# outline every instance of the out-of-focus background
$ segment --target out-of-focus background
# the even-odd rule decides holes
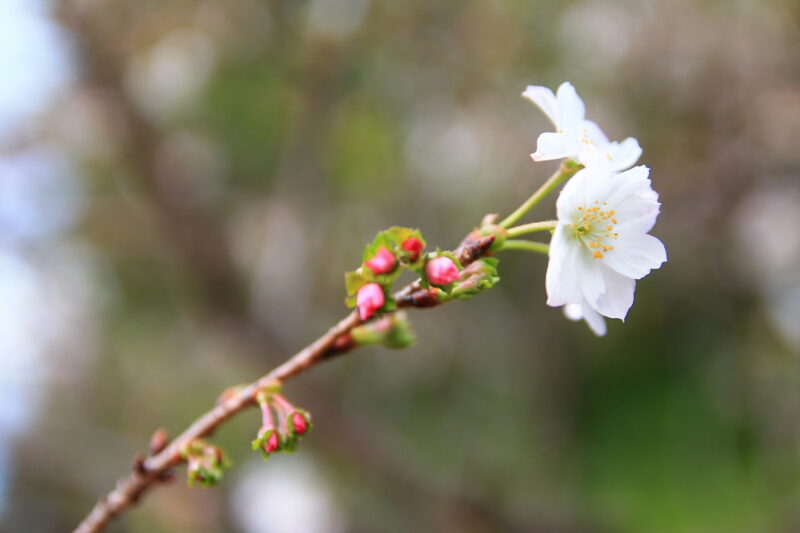
[[[538,134],[550,126],[538,110],[518,96],[527,84],[575,83],[592,117],[615,139],[638,136],[664,207],[654,233],[666,243],[670,262],[639,283],[627,324],[613,323],[603,340],[544,305],[545,258],[515,251],[502,256],[500,286],[468,303],[412,313],[420,342],[402,353],[372,348],[325,365],[286,386],[288,396],[315,414],[316,427],[297,453],[264,461],[249,448],[259,423],[255,411],[237,418],[214,436],[236,463],[216,490],[188,489],[181,480],[148,496],[109,532],[347,533],[351,532],[774,533],[800,531],[800,4],[792,0],[577,1],[203,0],[0,0],[0,531],[67,532],[130,465],[157,426],[179,431],[230,385],[253,379],[320,334],[345,313],[342,272],[357,266],[363,244],[391,224],[420,227],[433,246],[452,247],[488,212],[509,213],[556,167],[529,160]],[[553,216],[550,200],[527,220]]]

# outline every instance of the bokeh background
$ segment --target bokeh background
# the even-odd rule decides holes
[[[528,159],[546,119],[519,95],[527,84],[575,83],[594,119],[615,139],[638,136],[664,207],[654,233],[666,243],[670,262],[641,282],[626,325],[614,323],[603,340],[545,305],[543,257],[511,251],[501,258],[502,284],[468,303],[411,313],[420,342],[399,353],[372,347],[320,367],[287,385],[288,396],[315,414],[316,428],[297,454],[262,461],[249,447],[259,423],[255,411],[240,416],[214,436],[236,462],[218,489],[187,489],[182,481],[153,492],[109,532],[348,533],[352,532],[741,533],[797,532],[800,527],[800,6],[794,0],[513,0],[169,0],[0,0],[0,531],[67,532],[130,465],[157,426],[176,432],[212,403],[222,388],[257,377],[311,340],[344,314],[342,272],[357,265],[363,244],[390,224],[421,227],[430,244],[451,247],[489,212],[509,213],[556,167]],[[553,202],[545,202],[528,220],[553,216]]]

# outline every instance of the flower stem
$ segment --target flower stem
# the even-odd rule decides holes
[[[272,410],[268,402],[260,403],[260,407],[262,414],[262,426],[267,428],[272,429],[276,427]]]
[[[557,220],[546,220],[548,221],[543,221],[526,224],[507,229],[507,237],[515,237],[526,234],[531,233],[551,230],[555,228],[557,224]]]
[[[580,163],[572,159],[568,159],[563,161],[558,171],[555,173],[518,208],[499,224],[502,227],[507,228],[518,221],[533,207],[542,199],[562,183],[571,177],[583,167]]]
[[[530,251],[548,255],[549,249],[549,244],[524,240],[506,240],[501,249],[502,250],[519,250]]]
[[[294,406],[283,396],[279,394],[275,394],[273,397],[275,404],[279,409],[284,410],[287,414],[292,412],[294,410]]]

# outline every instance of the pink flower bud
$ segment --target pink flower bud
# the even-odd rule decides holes
[[[412,253],[409,261],[416,261],[420,253],[424,246],[421,240],[415,237],[410,237],[404,241],[401,245],[403,249]]]
[[[277,431],[272,431],[271,433],[264,443],[263,448],[266,453],[272,453],[280,448],[280,439]]]
[[[396,262],[394,255],[385,247],[381,247],[373,258],[365,262],[365,265],[369,268],[376,274],[384,274],[392,272],[395,268]]]
[[[308,423],[305,417],[296,411],[292,416],[292,423],[295,433],[299,435],[303,435],[308,429]]]
[[[385,298],[382,287],[377,283],[372,282],[367,284],[360,288],[357,294],[357,305],[360,317],[362,321],[370,318],[379,309],[385,304]]]
[[[456,265],[449,257],[438,257],[428,261],[425,267],[425,274],[428,281],[434,285],[448,285],[454,281],[461,279]]]

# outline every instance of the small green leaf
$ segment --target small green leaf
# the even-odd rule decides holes
[[[498,260],[495,258],[483,258],[475,261],[462,271],[462,280],[454,283],[450,294],[450,298],[463,300],[471,298],[483,291],[492,288],[500,279],[497,270]]]
[[[351,334],[354,340],[359,346],[374,345],[382,345],[389,348],[396,349],[407,347],[416,340],[409,322],[406,313],[400,311],[362,325],[351,330]]]
[[[372,281],[373,280],[360,269],[358,270],[345,273],[345,281],[346,291],[349,296],[355,295],[361,287]]]
[[[384,340],[383,345],[391,349],[400,349],[408,347],[416,341],[416,337],[410,324],[406,317],[405,313],[399,312],[392,316],[393,326]]]

